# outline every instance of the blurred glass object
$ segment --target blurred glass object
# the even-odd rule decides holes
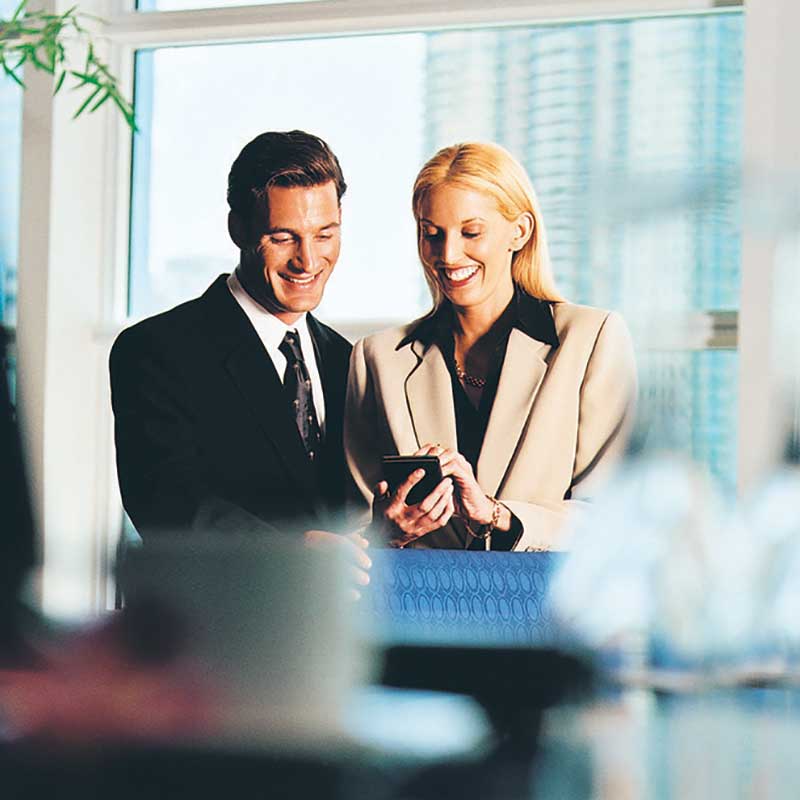
[[[474,758],[488,747],[491,736],[491,727],[485,713],[474,699],[438,692],[414,691],[369,687],[356,692],[345,713],[345,730],[352,740],[371,749],[391,753],[394,759],[432,760],[467,756]]]
[[[251,744],[291,745],[300,742],[328,742],[342,734],[344,710],[353,688],[368,677],[370,667],[366,651],[358,645],[352,623],[353,601],[348,598],[345,561],[336,550],[320,551],[305,547],[301,541],[242,537],[231,531],[229,536],[163,536],[127,554],[120,577],[128,612],[141,622],[149,615],[153,626],[163,626],[174,635],[185,667],[217,691],[224,714],[223,727],[230,740]]]
[[[776,471],[748,500],[743,510],[743,522],[751,532],[755,577],[753,628],[752,634],[755,659],[750,664],[751,669],[757,670],[761,677],[783,677],[790,671],[796,673],[800,665],[800,467],[796,461]]]
[[[591,512],[577,519],[570,553],[550,585],[549,603],[560,622],[577,635],[578,641],[610,656],[609,664],[626,680],[659,673],[672,678],[706,679],[709,672],[746,647],[750,630],[751,592],[741,568],[750,553],[747,536],[726,511],[715,486],[701,467],[666,451],[653,451],[629,460]]]
[[[782,690],[739,690],[687,696],[663,695],[630,691],[579,709],[556,709],[547,713],[542,740],[541,764],[533,798],[592,798],[596,800],[706,800],[710,798],[736,798],[740,800],[789,800],[795,796],[799,772],[795,741],[800,731],[800,709],[797,692]],[[582,770],[589,773],[589,787],[576,786],[575,776]]]

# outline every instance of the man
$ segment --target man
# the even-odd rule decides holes
[[[323,140],[301,131],[264,133],[245,146],[233,164],[228,181],[229,234],[241,253],[235,273],[218,277],[202,296],[122,331],[111,352],[110,366],[119,480],[124,506],[144,541],[159,531],[209,530],[242,533],[329,528],[330,515],[345,505],[347,472],[343,455],[342,423],[350,343],[309,314],[319,303],[340,251],[341,198],[347,188],[337,159]],[[331,535],[308,533],[306,539],[330,539]]]

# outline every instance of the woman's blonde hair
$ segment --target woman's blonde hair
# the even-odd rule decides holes
[[[435,187],[445,184],[489,194],[496,202],[499,211],[509,222],[517,219],[523,212],[530,212],[534,221],[533,232],[525,246],[512,255],[512,280],[530,295],[548,301],[564,300],[556,288],[552,272],[547,241],[540,208],[533,187],[523,167],[506,149],[493,143],[465,142],[441,149],[421,169],[414,184],[412,208],[419,229],[422,207],[429,192]],[[435,308],[441,304],[443,295],[438,284],[425,270],[425,275],[433,296]]]

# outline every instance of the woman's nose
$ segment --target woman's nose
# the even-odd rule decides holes
[[[461,258],[463,251],[459,237],[453,236],[445,236],[442,243],[442,247],[441,258],[445,264],[457,264]]]

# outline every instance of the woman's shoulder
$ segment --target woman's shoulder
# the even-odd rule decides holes
[[[382,354],[399,350],[414,339],[413,335],[426,316],[408,323],[384,329],[364,337],[356,343],[356,347],[364,350],[365,355]]]
[[[624,320],[618,312],[586,305],[576,304],[564,301],[558,301],[551,304],[553,316],[557,332],[560,340],[569,334],[574,336],[582,334],[595,338],[599,332],[608,326],[615,329],[628,330]]]

